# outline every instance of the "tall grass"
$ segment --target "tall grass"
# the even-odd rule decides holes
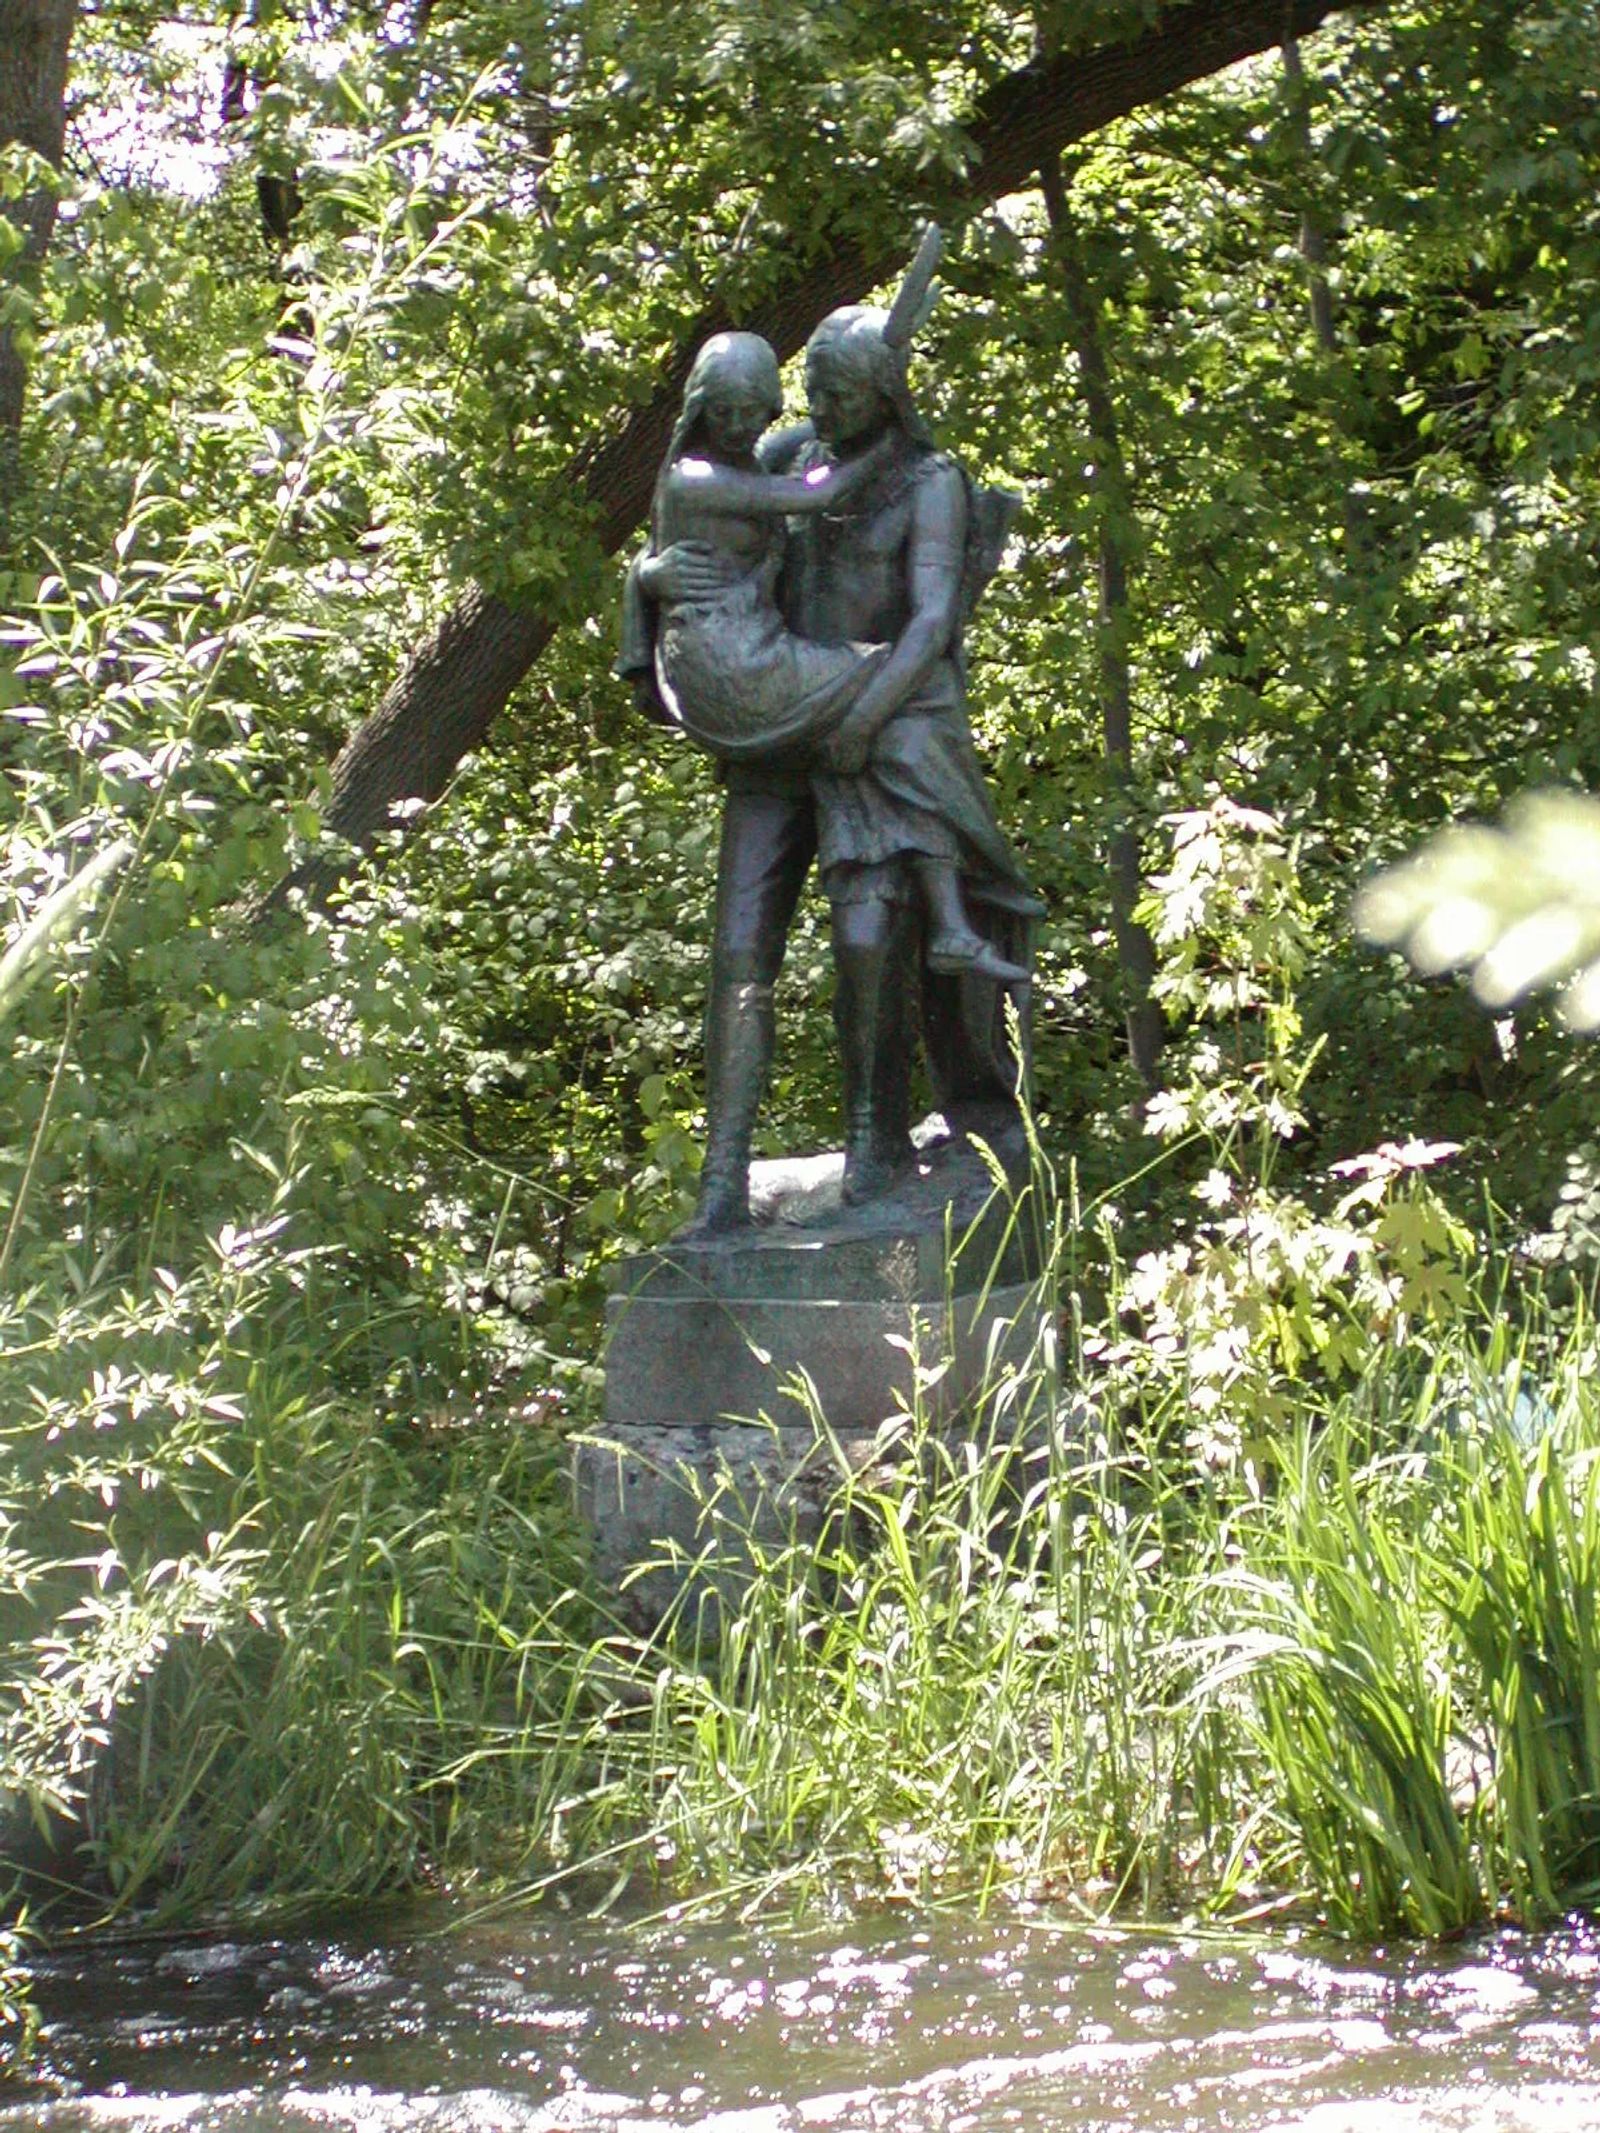
[[[99,1913],[171,1918],[342,1901],[406,1883],[449,1858],[465,1866],[516,1848],[508,1832],[549,1823],[559,1766],[533,1737],[574,1696],[575,1658],[595,1634],[557,1441],[519,1418],[378,1416],[326,1390],[323,1357],[282,1260],[221,1265],[147,1303],[92,1294],[66,1313],[14,1312],[0,1367],[0,1814],[15,1834],[33,1820],[51,1835],[51,1872],[90,1891]]]
[[[1419,1541],[1442,1504],[1442,1469],[1373,1452],[1371,1430],[1358,1405],[1346,1402],[1323,1424],[1297,1427],[1283,1453],[1271,1497],[1240,1522],[1240,1561],[1205,1597],[1224,1618],[1213,1636],[1223,1655],[1195,1692],[1209,1700],[1243,1688],[1242,1714],[1263,1759],[1276,1816],[1291,1837],[1296,1867],[1329,1925],[1359,1935],[1397,1929],[1431,1935],[1454,1930],[1485,1915],[1472,1818],[1459,1810],[1453,1778],[1461,1719],[1455,1657],[1441,1636],[1435,1558]]]
[[[0,1930],[0,2080],[7,2069],[25,2068],[33,2057],[39,2029],[38,2014],[32,2000],[29,1978],[21,1960],[23,1952],[22,1935],[19,1931]]]
[[[1521,1335],[1489,1304],[1423,1343],[1376,1347],[1361,1374],[1308,1395],[1263,1456],[1227,1467],[1199,1464],[1169,1387],[1096,1369],[1080,1351],[1057,1383],[1052,1314],[1033,1314],[1034,1350],[999,1343],[985,1398],[957,1432],[933,1420],[931,1367],[862,1466],[809,1409],[833,1485],[820,1533],[756,1518],[731,1472],[707,1491],[694,1573],[653,1637],[627,1635],[587,1586],[557,1439],[515,1420],[384,1422],[320,1393],[300,1304],[268,1254],[149,1303],[10,1320],[0,1513],[0,1779],[10,1798],[61,1818],[106,1911],[174,1919],[345,1899],[439,1875],[498,1903],[568,1884],[592,1902],[624,1889],[757,1911],[839,1902],[983,1902],[1001,1894],[1048,1897],[1089,1916],[1255,1919],[1291,1912],[1352,1936],[1451,1933],[1492,1918],[1549,1919],[1600,1880],[1600,1388],[1588,1320],[1556,1321],[1525,1297]],[[1043,1278],[1075,1274],[1058,1231]]]
[[[1489,1768],[1482,1806],[1486,1851],[1509,1906],[1522,1915],[1552,1916],[1576,1893],[1600,1888],[1600,1446],[1593,1378],[1569,1364],[1549,1386],[1548,1428],[1530,1445],[1503,1419],[1487,1443],[1465,1438],[1455,1460],[1460,1511],[1459,1544],[1440,1599],[1473,1689],[1471,1716]]]
[[[1090,1913],[1233,1918],[1293,1913],[1354,1937],[1451,1934],[1492,1918],[1550,1919],[1597,1880],[1600,1671],[1595,1664],[1600,1528],[1600,1403],[1587,1324],[1541,1325],[1521,1359],[1508,1353],[1504,1317],[1488,1309],[1420,1351],[1376,1352],[1363,1375],[1304,1407],[1264,1465],[1202,1474],[1173,1445],[1173,1418],[1074,1398],[1031,1409],[1014,1396],[953,1442],[914,1403],[863,1471],[842,1458],[824,1539],[756,1539],[730,1476],[706,1503],[700,1579],[737,1594],[709,1638],[690,1591],[646,1659],[649,1700],[611,1742],[607,1783],[576,1804],[565,1834],[571,1857],[639,1849],[677,1890],[709,1890],[748,1909],[828,1898],[973,1902],[1003,1889],[1054,1896]]]

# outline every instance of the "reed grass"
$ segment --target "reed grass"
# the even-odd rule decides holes
[[[1419,1351],[1382,1351],[1337,1393],[1317,1389],[1261,1465],[1218,1476],[1174,1455],[1171,1411],[1016,1395],[951,1442],[915,1401],[862,1471],[842,1459],[824,1540],[761,1539],[729,1476],[706,1503],[698,1579],[738,1594],[711,1636],[689,1597],[661,1631],[647,1710],[613,1747],[610,1788],[587,1796],[566,1833],[575,1859],[591,1848],[614,1860],[632,1829],[672,1889],[735,1892],[743,1910],[825,1899],[981,1902],[1000,1890],[1065,1902],[1088,1914],[1222,1919],[1294,1914],[1351,1937],[1454,1934],[1490,1919],[1550,1919],[1596,1881],[1600,1675],[1594,1649],[1600,1534],[1600,1404],[1587,1321],[1556,1322],[1528,1297],[1521,1354],[1509,1353],[1505,1313],[1486,1307]]]
[[[433,1430],[387,1426],[317,1391],[312,1351],[286,1343],[269,1276],[219,1272],[155,1312],[87,1297],[64,1320],[14,1313],[7,1338],[6,1458],[0,1496],[0,1789],[66,1824],[101,1915],[174,1921],[327,1904],[439,1876],[495,1904],[565,1889],[587,1903],[640,1894],[757,1912],[830,1904],[1052,1900],[1083,1916],[1252,1920],[1292,1913],[1353,1937],[1451,1933],[1488,1919],[1547,1920],[1600,1880],[1600,1391],[1592,1326],[1525,1298],[1517,1337],[1498,1305],[1308,1396],[1265,1460],[1198,1468],[1170,1387],[1107,1377],[1076,1351],[1058,1383],[1050,1315],[1031,1354],[1002,1345],[978,1410],[952,1434],[921,1394],[887,1423],[871,1460],[852,1464],[803,1382],[791,1389],[835,1478],[820,1537],[756,1512],[728,1473],[706,1495],[695,1574],[654,1636],[631,1636],[587,1584],[557,1440],[513,1423]],[[1044,1279],[1073,1281],[1070,1239],[1051,1229]]]

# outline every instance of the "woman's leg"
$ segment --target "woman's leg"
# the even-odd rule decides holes
[[[942,974],[969,971],[1006,985],[1026,982],[1030,975],[1026,967],[1010,962],[973,928],[966,906],[957,865],[952,861],[914,854],[912,864],[923,895],[929,926],[926,959],[929,968]]]

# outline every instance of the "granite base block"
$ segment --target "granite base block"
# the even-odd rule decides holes
[[[871,1428],[914,1403],[918,1376],[937,1379],[923,1394],[930,1411],[942,1417],[970,1405],[989,1367],[1032,1343],[1026,1315],[1031,1288],[1021,1285],[938,1304],[877,1300],[638,1296],[611,1299],[604,1405],[607,1426],[649,1423],[693,1428],[713,1421],[777,1420],[783,1406],[798,1420],[813,1405],[835,1429]]]

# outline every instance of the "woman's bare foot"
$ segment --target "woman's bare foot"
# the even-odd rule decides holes
[[[982,976],[1003,984],[1027,983],[1031,977],[1029,969],[1006,959],[987,941],[975,933],[946,932],[935,933],[928,942],[926,961],[929,969],[942,974],[969,973]]]

